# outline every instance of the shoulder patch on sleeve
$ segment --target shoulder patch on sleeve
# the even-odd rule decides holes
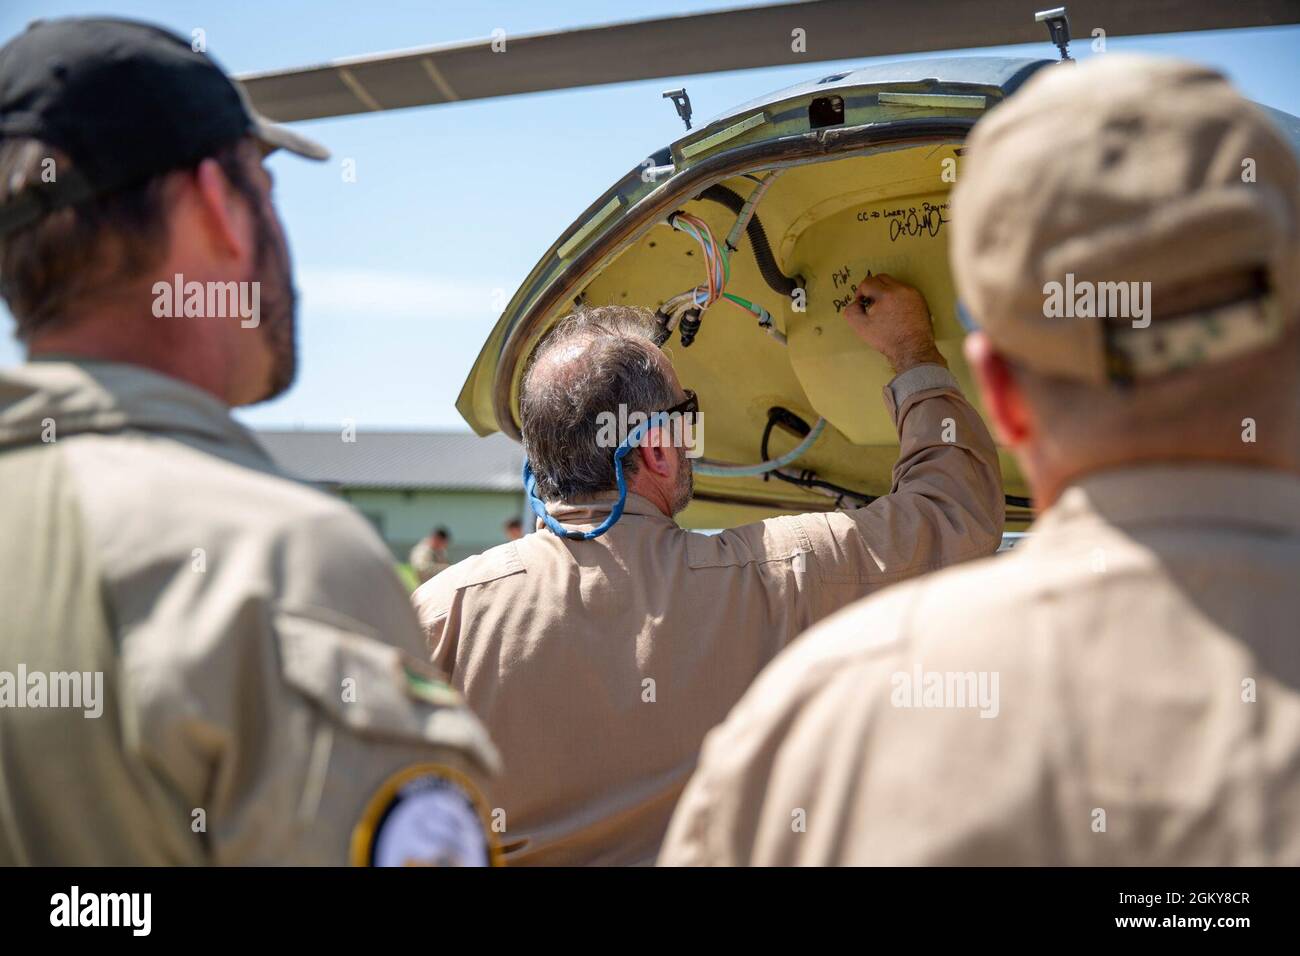
[[[492,773],[500,760],[482,725],[464,705],[458,692],[444,684],[441,672],[400,649],[375,638],[348,632],[330,623],[283,612],[275,616],[275,631],[280,654],[280,666],[284,681],[341,726],[354,733],[390,737],[457,749]],[[429,706],[438,707],[437,720],[430,720]]]
[[[403,660],[401,666],[407,692],[412,697],[440,707],[463,707],[465,702],[461,694],[450,685],[439,671],[419,661],[407,658]]]
[[[371,797],[351,836],[350,863],[360,866],[501,866],[501,852],[489,826],[490,812],[485,800],[467,777],[452,768],[438,764],[420,764],[403,769],[386,780]]]

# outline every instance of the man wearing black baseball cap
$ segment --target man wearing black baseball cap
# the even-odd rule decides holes
[[[272,398],[292,384],[295,367],[294,298],[289,257],[261,159],[276,147],[324,160],[324,149],[260,118],[214,61],[163,29],[117,19],[38,21],[0,50],[0,284],[30,361],[0,376],[0,703],[0,863],[69,864],[431,862],[486,863],[496,856],[478,787],[498,760],[480,724],[428,666],[423,640],[386,548],[362,518],[335,499],[286,479],[228,409]]]
[[[294,300],[287,249],[270,197],[270,179],[259,158],[279,146],[320,161],[329,157],[321,146],[257,117],[238,88],[213,61],[179,38],[151,25],[119,20],[68,19],[36,22],[0,51],[0,142],[4,160],[0,188],[0,286],[31,354],[85,354],[89,337],[117,358],[125,347],[135,362],[193,383],[233,406],[268,399],[289,388],[295,373]],[[265,326],[262,335],[236,335],[228,323],[157,323],[154,314],[184,313],[186,284],[190,293],[217,279],[258,282],[259,316],[241,315],[242,324]],[[149,310],[124,295],[133,281],[149,277]],[[154,304],[177,274],[183,276],[178,301]],[[237,371],[203,359],[218,353],[243,355]],[[109,311],[119,313],[111,331],[88,328]],[[173,270],[164,259],[169,224]]]
[[[155,175],[191,166],[245,135],[258,140],[267,151],[282,147],[310,159],[325,160],[330,154],[321,146],[255,114],[240,90],[213,61],[168,32],[149,25],[118,20],[75,20],[34,21],[25,33],[5,47],[0,86],[0,136],[38,138],[71,156],[76,165],[59,179],[11,198],[0,212],[0,236],[35,222],[44,212],[139,183]]]

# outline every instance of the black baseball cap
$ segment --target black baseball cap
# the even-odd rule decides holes
[[[0,140],[35,137],[64,152],[71,162],[72,169],[56,169],[55,181],[33,184],[0,207],[0,237],[26,227],[51,211],[142,182],[155,175],[191,166],[244,136],[254,136],[270,149],[283,148],[310,159],[325,160],[330,155],[323,147],[257,115],[241,89],[207,53],[196,52],[187,40],[151,24],[115,18],[67,18],[33,21],[24,32],[0,48]]]

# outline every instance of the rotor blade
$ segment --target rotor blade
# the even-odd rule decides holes
[[[1044,58],[1056,55],[1043,25],[1033,21],[1033,0],[912,0],[808,0],[528,35],[502,35],[484,40],[343,59],[309,67],[238,76],[258,111],[273,120],[292,121],[673,76],[822,61],[1033,42],[1042,43]],[[1094,27],[1114,36],[1280,25],[1300,22],[1300,4],[1293,0],[1077,0],[1068,4],[1073,34],[1088,43]],[[1038,0],[1045,7],[1055,0]]]

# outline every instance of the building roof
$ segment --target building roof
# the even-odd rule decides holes
[[[469,431],[356,431],[354,442],[344,441],[340,430],[256,430],[256,436],[273,459],[285,472],[312,483],[349,488],[418,490],[423,489],[521,492],[523,454],[521,446],[500,433],[481,438]]]

